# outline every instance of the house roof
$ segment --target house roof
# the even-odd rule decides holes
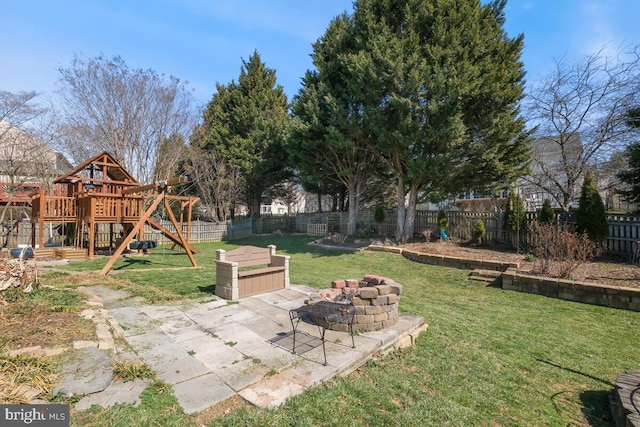
[[[55,166],[56,173],[61,173],[69,170],[73,167],[66,157],[60,152],[31,134],[11,124],[5,120],[0,119],[0,141],[2,141],[0,149],[0,159],[5,160],[5,156],[36,163],[45,163],[49,162]]]
[[[562,153],[561,146],[564,146],[564,152],[571,156],[578,156],[582,151],[582,144],[580,134],[576,133],[571,134],[564,134],[553,136],[546,136],[532,139],[530,143],[534,156],[545,158],[553,157],[554,158]]]
[[[80,179],[85,181],[89,181],[94,178],[91,172],[98,171],[104,171],[105,176],[101,178],[101,182],[106,179],[134,185],[138,185],[138,183],[128,171],[117,161],[113,155],[105,151],[95,156],[84,161],[70,171],[56,178],[53,183],[68,183]]]

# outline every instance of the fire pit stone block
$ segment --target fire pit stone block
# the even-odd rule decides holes
[[[353,330],[366,330],[371,331],[383,329],[393,326],[399,318],[398,310],[400,294],[402,293],[402,285],[386,277],[375,275],[365,275],[362,280],[350,279],[339,279],[332,281],[332,287],[311,294],[307,303],[312,304],[319,301],[330,301],[354,304],[355,316],[353,326]],[[338,323],[331,325],[331,329],[339,331],[345,331],[349,328],[347,323]]]

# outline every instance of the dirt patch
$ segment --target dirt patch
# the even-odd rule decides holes
[[[207,425],[214,419],[222,417],[230,413],[243,408],[248,409],[254,407],[250,403],[238,395],[235,395],[191,417],[195,424],[202,426]]]
[[[525,254],[518,253],[508,247],[499,245],[491,246],[479,246],[460,244],[452,242],[433,242],[409,243],[401,247],[414,251],[430,254],[434,254],[478,260],[491,260],[520,263],[521,268],[528,269],[534,269],[534,262],[525,260]],[[592,261],[583,263],[573,274],[571,279],[585,282],[603,284],[614,286],[640,288],[640,266],[616,260],[604,255]]]
[[[15,349],[33,346],[50,347],[62,345],[71,345],[73,341],[86,340],[96,340],[95,327],[92,321],[80,317],[78,313],[58,312],[52,312],[46,308],[33,307],[27,312],[22,312],[14,307],[8,306],[0,310],[0,327],[3,336],[1,341],[9,349]]]
[[[423,253],[477,260],[490,260],[508,262],[518,262],[522,269],[532,270],[532,274],[536,274],[534,270],[535,262],[526,259],[526,254],[517,251],[509,246],[498,244],[476,245],[450,241],[441,241],[423,242],[410,242],[400,246],[403,248]],[[571,277],[572,280],[622,287],[640,288],[640,265],[635,265],[606,255],[602,255],[594,260],[581,264]],[[347,237],[343,235],[334,235],[318,240],[319,244],[341,248],[361,249],[369,245],[398,246],[389,238],[364,238],[356,239]]]

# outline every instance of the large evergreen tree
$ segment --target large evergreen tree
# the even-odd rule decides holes
[[[640,142],[635,142],[627,147],[625,151],[628,163],[627,167],[616,175],[628,188],[619,190],[617,191],[621,194],[625,201],[633,203],[640,203]]]
[[[371,166],[376,159],[367,130],[363,123],[363,107],[365,100],[361,98],[360,93],[351,89],[358,70],[351,68],[349,63],[344,60],[345,54],[354,54],[360,47],[359,40],[355,37],[352,18],[345,14],[334,19],[330,24],[325,34],[313,45],[314,51],[312,57],[316,70],[307,71],[303,79],[303,87],[293,101],[292,109],[295,117],[290,146],[292,163],[303,177],[301,181],[316,185],[340,182],[346,187],[348,194],[348,207],[349,211],[347,233],[351,235],[355,234],[357,226],[357,216],[363,185],[376,169]]]
[[[622,189],[618,191],[626,201],[633,203],[640,203],[640,142],[635,141],[626,148],[625,153],[627,160],[627,167],[617,174],[617,178],[623,183],[627,185],[627,189]],[[636,130],[640,130],[640,107],[636,107],[628,110],[626,123],[629,128]]]
[[[590,240],[599,245],[608,235],[608,227],[605,208],[601,197],[592,180],[591,176],[587,174],[584,179],[581,191],[581,196],[579,200],[579,207],[576,216],[576,226],[578,232],[582,233],[586,232]]]
[[[254,52],[247,61],[243,62],[238,82],[233,81],[227,85],[217,84],[217,90],[204,113],[203,124],[199,131],[198,138],[201,148],[215,151],[217,159],[225,160],[231,167],[226,169],[239,172],[243,187],[243,199],[252,217],[260,217],[260,205],[266,190],[290,176],[290,171],[287,166],[287,155],[284,147],[290,119],[288,112],[288,103],[282,87],[276,84],[276,73],[262,62],[258,53]]]
[[[511,182],[523,172],[527,154],[525,124],[519,116],[518,104],[523,95],[523,63],[519,60],[524,37],[509,38],[503,28],[505,0],[497,0],[481,6],[479,0],[358,0],[355,4],[354,37],[359,43],[356,51],[345,52],[342,57],[356,73],[348,88],[352,96],[362,100],[362,126],[364,135],[372,136],[371,140],[397,178],[398,240],[404,240],[412,236],[416,205],[420,197],[434,201],[474,188],[485,189]]]

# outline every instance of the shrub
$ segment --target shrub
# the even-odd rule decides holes
[[[526,229],[526,214],[522,198],[516,195],[514,191],[510,191],[509,199],[505,208],[504,221],[504,230],[507,232],[512,244],[518,248],[523,234]]]
[[[589,238],[586,233],[576,233],[566,226],[550,224],[545,224],[535,221],[531,226],[531,234],[534,240],[532,251],[535,257],[534,271],[553,277],[564,278],[570,278],[580,265],[598,255],[599,250]]]
[[[600,195],[593,183],[590,175],[586,175],[581,190],[581,196],[579,202],[579,206],[576,217],[576,224],[578,233],[586,233],[591,240],[598,245],[608,236],[608,227],[605,208]]]
[[[555,215],[549,199],[545,199],[542,206],[541,210],[538,215],[538,221],[541,223],[550,223],[554,222]]]
[[[384,208],[381,206],[377,206],[374,211],[374,220],[376,223],[380,223],[384,222],[385,217]]]
[[[482,243],[482,239],[483,239],[486,233],[486,230],[484,222],[480,218],[476,223],[473,230],[473,235],[474,241],[478,243],[478,244]]]
[[[443,210],[439,210],[438,212],[437,219],[438,225],[440,229],[447,229],[449,224],[449,220],[448,219],[445,211]]]
[[[449,240],[449,236],[447,232],[448,224],[449,226],[449,221],[444,210],[439,210],[438,213],[437,219],[439,230],[439,235],[441,240],[445,240],[445,241]]]

